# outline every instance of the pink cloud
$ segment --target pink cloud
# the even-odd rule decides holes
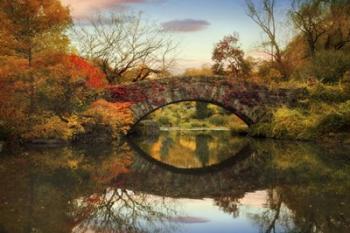
[[[116,7],[117,8],[123,8],[126,4],[139,3],[143,3],[147,1],[148,0],[62,0],[63,5],[69,6],[72,12],[71,12],[73,17],[79,19],[80,19],[88,17],[94,13],[100,11]]]
[[[173,20],[166,22],[162,23],[162,26],[165,31],[174,32],[191,32],[200,31],[206,29],[210,24],[208,21],[204,20],[186,19],[182,19],[184,20]]]

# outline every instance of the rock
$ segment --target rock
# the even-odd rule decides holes
[[[0,152],[2,152],[4,144],[4,142],[2,141],[0,141]]]

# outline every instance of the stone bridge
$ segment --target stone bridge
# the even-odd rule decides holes
[[[109,88],[108,99],[112,102],[128,102],[134,115],[134,125],[151,113],[156,110],[170,104],[186,101],[200,101],[214,104],[220,106],[236,115],[245,122],[248,126],[259,122],[271,107],[281,105],[294,105],[303,92],[301,89],[293,90],[284,89],[280,88],[271,90],[267,86],[255,84],[250,82],[234,80],[223,77],[214,76],[212,77],[177,77],[149,80],[113,86]]]

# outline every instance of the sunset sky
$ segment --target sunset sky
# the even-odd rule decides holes
[[[245,4],[245,0],[62,0],[65,5],[69,5],[75,20],[83,20],[99,12],[102,13],[112,11],[122,11],[143,12],[144,17],[160,24],[168,31],[172,34],[173,38],[179,43],[178,64],[178,69],[182,70],[189,67],[197,67],[210,62],[213,45],[229,33],[236,32],[240,33],[241,47],[245,50],[246,54],[257,57],[262,55],[257,48],[263,39],[263,35],[259,29],[246,14]],[[282,0],[278,6],[278,13],[281,14],[289,2],[288,0]],[[287,25],[281,25],[284,29],[288,28]]]

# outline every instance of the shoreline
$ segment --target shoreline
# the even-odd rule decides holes
[[[189,128],[173,127],[160,127],[160,131],[231,131],[231,129],[225,127],[211,128],[205,128],[201,127],[195,128]]]

